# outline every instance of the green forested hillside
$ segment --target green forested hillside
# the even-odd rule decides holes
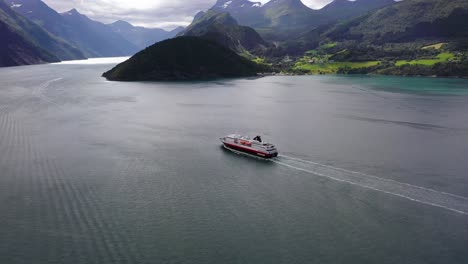
[[[395,0],[359,0],[355,1],[343,0],[335,0],[317,12],[319,12],[319,17],[326,22],[330,22],[338,20],[344,20],[357,17],[365,14],[370,11],[378,9],[395,3]]]
[[[292,68],[294,72],[313,73],[373,73],[403,75],[464,76],[468,76],[467,66],[468,38],[468,0],[405,0],[344,22],[339,22],[316,28],[301,36],[293,42],[292,50],[309,50],[295,62]]]
[[[197,37],[180,37],[160,42],[138,53],[128,60],[118,65],[111,70],[102,75],[110,80],[123,81],[145,81],[195,80],[236,77],[253,76],[258,72],[263,70],[256,63],[252,62],[245,58],[238,55],[231,50],[215,42]]]

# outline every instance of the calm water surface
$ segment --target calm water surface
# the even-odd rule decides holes
[[[114,65],[112,61],[93,60],[88,62],[7,68],[0,69],[0,263],[16,264],[21,263],[276,263],[468,263],[468,190],[468,80],[388,77],[342,76],[276,77],[189,83],[127,83],[107,82],[99,76]],[[261,161],[234,154],[221,148],[217,138],[232,132],[261,135],[277,144],[283,156],[273,161]]]

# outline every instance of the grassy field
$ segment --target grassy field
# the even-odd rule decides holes
[[[318,51],[316,50],[310,50],[305,53],[305,54],[309,56],[314,56],[318,55]]]
[[[265,58],[257,57],[254,59],[253,60],[254,62],[258,64],[266,64]]]
[[[333,47],[337,46],[337,43],[333,42],[332,43],[328,43],[320,46],[320,49],[326,50],[327,49],[333,48]]]
[[[422,47],[422,49],[434,49],[438,50],[442,48],[443,44],[444,45],[448,43],[440,42],[442,43],[437,43],[430,45]]]
[[[453,53],[445,52],[438,55],[437,58],[431,59],[421,59],[409,61],[405,60],[401,60],[397,61],[395,65],[397,66],[401,66],[406,64],[415,65],[422,65],[431,66],[437,63],[444,62],[455,58],[455,56]]]
[[[322,45],[316,49],[305,52],[306,55],[311,56],[316,56],[320,54],[322,55],[326,54],[326,50],[334,47],[337,46],[337,43],[333,42],[331,43],[329,43]]]
[[[252,60],[254,62],[258,64],[259,65],[261,65],[271,67],[272,65],[272,64],[267,62],[265,59],[265,58],[260,57],[256,57],[256,58]]]
[[[307,71],[314,74],[321,74],[319,73],[326,74],[335,73],[341,68],[365,68],[375,66],[381,62],[377,61],[357,62],[338,62],[318,64],[311,64],[301,61],[297,62],[293,68],[294,70]]]

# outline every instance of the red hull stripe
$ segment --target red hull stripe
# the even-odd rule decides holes
[[[274,155],[264,152],[263,152],[248,148],[233,144],[225,143],[224,142],[225,146],[226,146],[230,148],[245,152],[256,155],[267,157],[271,157]]]

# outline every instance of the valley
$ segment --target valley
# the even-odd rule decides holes
[[[39,0],[9,0],[0,4],[4,14],[0,18],[9,31],[17,32],[24,41],[17,40],[15,59],[0,56],[0,65],[7,66],[53,62],[86,58],[131,56],[163,40],[186,36],[200,38],[216,43],[259,65],[261,72],[295,75],[310,74],[371,74],[417,76],[468,77],[468,2],[463,0],[446,1],[442,0],[406,0],[402,1],[384,0],[335,0],[320,9],[311,9],[298,0],[277,0],[264,3],[241,0],[219,0],[209,9],[196,13],[191,24],[184,28],[178,27],[172,30],[138,27],[122,20],[107,24],[92,20],[75,9],[60,14]],[[15,54],[10,46],[4,53]],[[6,38],[8,33],[1,33]]]
[[[177,36],[194,36],[215,42],[257,63],[266,72],[289,75],[320,74],[369,74],[415,76],[468,77],[468,19],[468,2],[459,0],[444,4],[443,0],[374,1],[360,0],[353,2],[345,0],[336,0],[319,10],[311,10],[298,0],[281,0],[271,1],[265,4],[245,0],[229,1],[219,0],[212,8],[204,12],[198,12],[189,26],[180,32]],[[413,17],[413,13],[421,14]]]
[[[448,49],[446,43],[438,43],[422,47],[420,52],[414,51],[412,56],[407,56],[394,51],[393,57],[382,57],[368,53],[364,55],[367,57],[360,57],[356,54],[352,54],[346,49],[334,48],[339,45],[333,42],[333,45],[327,44],[320,46],[319,49],[307,51],[304,56],[300,57],[289,66],[284,68],[284,72],[290,72],[296,74],[334,74],[338,73],[349,74],[357,73],[362,74],[387,74],[398,71],[398,75],[417,76],[415,75],[464,77],[468,69],[468,52],[463,52],[455,51]],[[453,67],[449,72],[443,67]],[[353,59],[353,55],[357,57]]]
[[[53,62],[91,58],[129,56],[159,41],[174,37],[182,28],[176,28],[171,31],[154,28],[135,27],[126,21],[117,21],[111,24],[106,24],[93,20],[82,14],[76,8],[62,13],[56,11],[40,0],[0,0],[0,36],[3,47],[0,51],[5,56],[0,56],[0,66],[12,66],[47,63]],[[14,32],[18,37],[11,36],[10,32]],[[9,53],[15,58],[9,58]]]

